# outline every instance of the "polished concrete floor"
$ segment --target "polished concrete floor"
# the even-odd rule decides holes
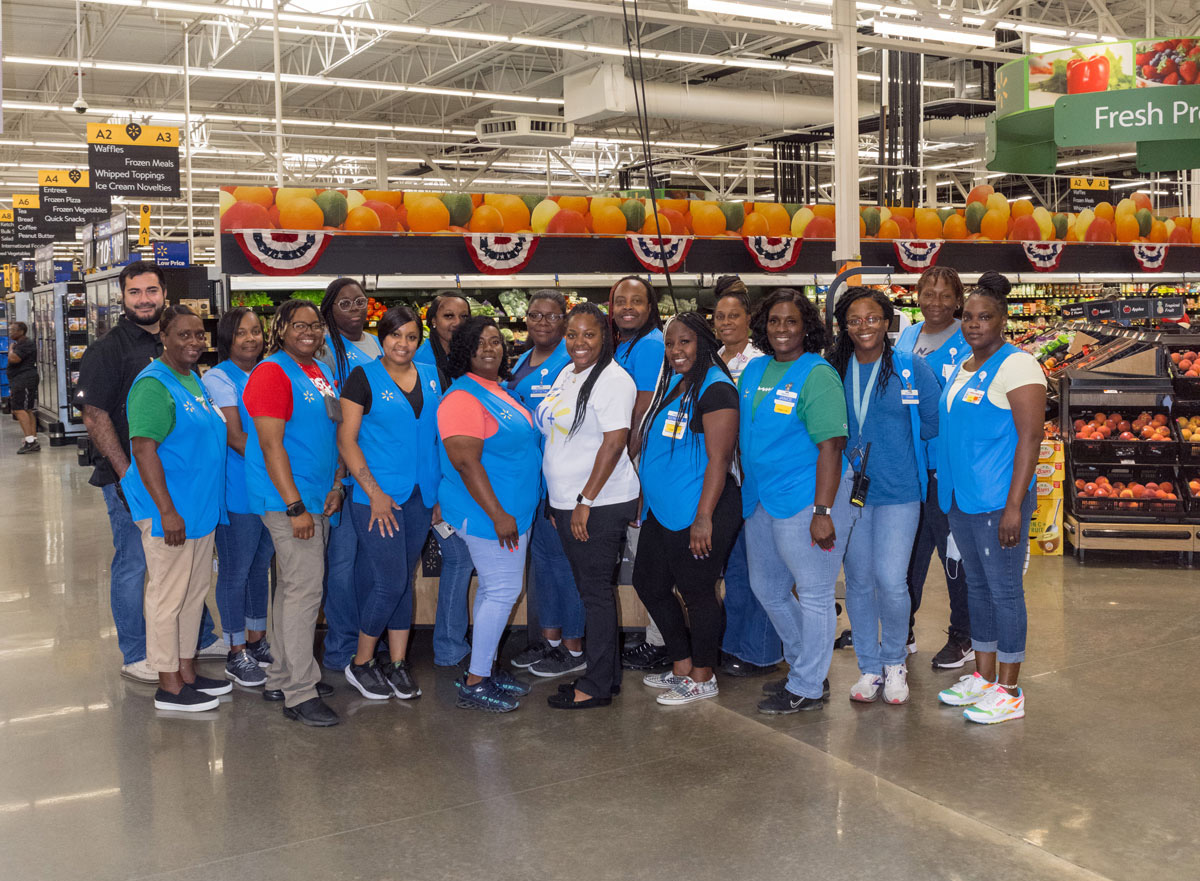
[[[101,498],[67,446],[17,458],[18,433],[7,417],[0,421],[0,832],[0,880],[13,879],[453,879],[884,879],[895,880],[1200,879],[1200,711],[1194,677],[1200,661],[1200,578],[1172,562],[1099,554],[1083,568],[1071,560],[1034,558],[1027,582],[1030,614],[1027,719],[994,727],[972,726],[933,697],[955,674],[930,671],[947,613],[944,596],[932,588],[918,623],[919,653],[910,662],[913,696],[908,706],[852,705],[845,697],[857,674],[852,653],[835,652],[832,702],[821,712],[768,719],[753,711],[762,680],[722,680],[719,699],[677,708],[661,708],[635,679],[608,710],[562,714],[543,703],[556,682],[542,682],[518,712],[497,718],[455,709],[451,673],[431,667],[426,637],[413,650],[424,697],[413,703],[363,701],[332,673],[342,726],[316,731],[289,722],[251,690],[237,688],[219,710],[190,719],[156,716],[149,687],[123,681],[107,596],[110,538]]]

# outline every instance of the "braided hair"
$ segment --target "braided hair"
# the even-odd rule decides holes
[[[774,350],[770,343],[767,331],[769,315],[772,308],[782,302],[790,302],[796,305],[801,314],[804,331],[804,352],[820,352],[825,348],[828,339],[824,323],[818,310],[803,292],[793,288],[778,288],[773,291],[758,305],[751,320],[751,340],[755,347],[770,357],[774,357]]]
[[[630,341],[630,350],[641,339],[653,330],[662,328],[662,319],[658,309],[659,295],[652,285],[643,277],[636,275],[628,275],[618,280],[611,288],[608,301],[608,315],[605,322],[609,324],[610,333],[615,345],[620,338],[620,334],[614,319],[614,300],[615,292],[620,285],[628,281],[634,281],[642,285],[646,292],[649,308],[649,315],[646,321],[637,331]]]
[[[190,307],[181,304],[168,306],[164,308],[159,319],[160,335],[165,335],[170,324],[176,319],[183,316],[196,316],[196,314]]]
[[[954,314],[954,318],[961,318],[963,304],[965,299],[963,283],[957,271],[951,267],[934,265],[924,269],[917,282],[916,289],[919,295],[923,288],[934,284],[938,281],[944,281],[952,290],[957,305]]]
[[[691,413],[699,397],[701,388],[711,368],[717,365],[733,383],[733,378],[724,361],[718,354],[721,344],[702,315],[690,311],[677,314],[667,325],[668,330],[677,321],[693,334],[696,341],[696,357],[691,367],[682,376],[673,396],[668,396],[668,390],[675,372],[665,352],[664,363],[650,406],[639,430],[641,437],[641,448],[645,450],[651,425],[658,414],[677,396],[679,413]]]
[[[987,296],[997,303],[1003,315],[1007,313],[1007,297],[1011,291],[1012,287],[1011,283],[1006,277],[995,271],[986,271],[980,276],[972,293]]]
[[[737,298],[748,312],[750,311],[748,289],[740,277],[736,275],[723,275],[717,279],[714,288],[714,304],[718,303],[722,298],[729,297]]]
[[[854,345],[847,326],[847,317],[850,306],[860,300],[869,299],[878,304],[882,311],[884,319],[884,341],[880,367],[877,393],[880,397],[885,392],[890,377],[894,375],[892,360],[893,347],[887,332],[895,313],[894,307],[890,300],[880,291],[862,286],[852,286],[837,301],[834,312],[839,329],[838,334],[826,354],[826,358],[834,367],[844,381],[854,350]]]
[[[499,329],[494,319],[489,316],[471,316],[459,325],[452,337],[447,358],[447,372],[451,379],[456,379],[467,374],[470,370],[472,360],[478,350],[483,331],[488,327]],[[503,381],[509,376],[507,343],[501,333],[502,355],[498,375],[499,380]],[[435,338],[437,334],[433,334],[430,339]]]
[[[607,316],[597,305],[585,301],[572,308],[567,318],[568,327],[573,318],[584,315],[590,316],[602,330],[602,343],[599,356],[592,369],[582,386],[577,397],[574,417],[568,433],[568,438],[574,435],[583,423],[591,392],[599,376],[613,360],[614,345],[612,328]],[[652,306],[655,315],[657,315],[656,306]]]
[[[334,280],[327,287],[319,309],[320,316],[327,329],[335,358],[335,374],[343,379],[349,373],[349,364],[342,335],[336,322],[335,307],[344,289],[350,286],[355,286],[362,290],[361,283],[353,278],[342,277]]]
[[[443,302],[450,299],[459,299],[469,306],[469,302],[466,297],[457,291],[447,290],[437,291],[426,313],[426,323],[430,348],[434,356],[436,368],[440,374],[451,376],[448,361],[448,353],[435,329],[436,314]]]
[[[283,342],[285,331],[291,323],[296,313],[302,309],[311,309],[320,319],[320,312],[312,301],[301,299],[289,299],[277,307],[270,327],[267,354],[273,354],[284,349]]]

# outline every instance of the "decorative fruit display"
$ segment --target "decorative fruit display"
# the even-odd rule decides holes
[[[1194,350],[1171,352],[1170,359],[1180,375],[1189,378],[1200,378],[1200,353]]]
[[[1154,414],[1143,410],[1135,419],[1129,420],[1119,413],[1096,412],[1090,419],[1076,418],[1073,423],[1076,438],[1080,440],[1162,441],[1172,441],[1168,416],[1162,413]]]

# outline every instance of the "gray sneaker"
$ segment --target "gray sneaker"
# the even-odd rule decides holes
[[[550,645],[545,640],[539,639],[532,642],[510,661],[511,665],[519,669],[528,669],[536,663],[542,660],[551,649]]]
[[[385,678],[376,663],[374,657],[364,665],[358,665],[352,661],[344,669],[345,676],[349,684],[353,687],[365,698],[372,700],[385,700],[393,696],[392,687]]]
[[[225,667],[226,676],[238,684],[247,687],[256,687],[264,685],[266,680],[266,673],[246,650],[228,654]]]
[[[535,676],[543,678],[550,678],[586,670],[586,662],[583,655],[575,657],[561,645],[550,648],[543,658],[528,668],[529,672]]]

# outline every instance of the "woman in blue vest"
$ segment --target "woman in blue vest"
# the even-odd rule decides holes
[[[460,536],[444,522],[433,533],[441,554],[441,563],[433,637],[434,665],[451,667],[463,664],[472,649],[465,638],[469,624],[468,605],[470,583],[473,567],[467,547]],[[436,369],[442,394],[446,392],[451,382],[448,370],[448,352],[453,334],[457,327],[470,316],[470,308],[466,298],[456,291],[439,291],[429,306],[426,315],[427,336],[413,359],[415,363],[432,365]]]
[[[421,696],[406,659],[413,609],[413,576],[420,554],[436,508],[440,475],[436,423],[441,394],[435,368],[412,362],[423,335],[419,316],[405,305],[390,308],[379,320],[378,329],[384,354],[381,359],[354,368],[342,389],[343,420],[338,429],[339,450],[348,472],[355,479],[349,508],[359,540],[359,555],[372,574],[361,610],[357,650],[344,672],[349,683],[367,699],[411,699]],[[388,664],[381,668],[375,660],[375,649],[386,628],[389,652]]]
[[[356,648],[359,630],[359,612],[371,579],[368,566],[357,562],[358,537],[351,517],[344,516],[331,523],[327,547],[324,610],[328,628],[324,644],[323,663],[327,668],[340,671],[347,666]],[[380,358],[381,350],[377,337],[365,331],[368,312],[368,299],[359,282],[350,278],[338,278],[328,285],[319,311],[326,328],[323,347],[317,357],[332,370],[339,394],[353,368]],[[344,481],[348,492],[354,483],[351,476]]]
[[[250,512],[246,486],[244,454],[250,420],[241,396],[252,369],[261,359],[264,348],[263,330],[258,316],[247,307],[237,307],[221,316],[216,333],[219,362],[201,380],[213,401],[226,419],[227,445],[224,498],[229,524],[217,526],[215,540],[219,566],[215,591],[223,631],[230,648],[225,675],[242,686],[261,686],[267,678],[264,669],[273,661],[265,634],[269,599],[268,575],[274,550],[269,533],[258,516]]]
[[[1035,358],[1004,341],[1009,283],[996,273],[985,273],[963,307],[962,332],[973,353],[949,377],[939,403],[939,503],[947,515],[966,570],[976,672],[938,694],[944,704],[964,707],[963,716],[972,722],[995,723],[1021,718],[1025,713],[1023,692],[1017,684],[1021,663],[1024,659],[1027,616],[1022,582],[1028,546],[1028,525],[1036,504],[1035,466],[1044,432],[1046,378]]]
[[[232,691],[232,683],[197,675],[195,665],[196,637],[211,579],[214,530],[222,518],[222,482],[213,476],[225,473],[225,424],[203,389],[194,368],[207,344],[203,321],[185,306],[170,306],[163,311],[159,325],[164,354],[138,374],[126,400],[131,442],[130,465],[120,485],[135,524],[140,528],[149,576],[144,595],[147,661],[160,678],[154,701],[156,709],[193,712],[217,708],[217,696]]]
[[[927,491],[923,501],[920,521],[909,564],[907,580],[911,605],[908,642],[911,650],[916,650],[913,635],[916,614],[920,606],[932,555],[936,549],[946,578],[950,609],[949,631],[946,645],[931,659],[934,669],[957,669],[974,657],[970,644],[970,624],[965,574],[961,562],[949,545],[949,522],[937,503],[937,437],[925,442],[925,460],[928,470]],[[962,282],[955,269],[933,265],[923,272],[917,283],[917,301],[923,320],[904,329],[896,345],[897,350],[923,357],[934,373],[941,386],[956,366],[970,355],[970,349],[962,335],[960,317],[964,299]]]
[[[850,700],[870,702],[881,697],[889,704],[903,704],[908,698],[905,638],[909,621],[909,594],[905,575],[919,519],[927,472],[924,442],[937,434],[937,399],[942,389],[924,359],[893,349],[887,335],[895,314],[891,301],[879,291],[864,287],[851,287],[837,301],[834,314],[840,330],[827,358],[842,377],[849,418],[847,463],[861,473],[865,461],[866,491],[857,495],[845,557],[846,609],[856,638],[853,642],[861,677],[850,691]]]
[[[473,612],[472,648],[468,670],[457,682],[458,706],[488,712],[514,711],[530,688],[494,664],[498,643],[522,588],[528,537],[538,503],[541,456],[539,437],[528,411],[499,384],[508,376],[506,345],[493,319],[479,315],[463,322],[452,337],[447,368],[453,381],[437,412],[441,441],[441,479],[437,496],[443,517],[465,541],[479,578]]]
[[[271,328],[267,358],[254,368],[243,392],[243,403],[251,419],[246,446],[246,486],[251,510],[259,515],[269,531],[276,550],[277,577],[273,605],[274,648],[275,661],[268,669],[264,700],[283,700],[285,717],[315,728],[339,724],[338,715],[321,699],[333,689],[320,681],[320,670],[314,658],[313,641],[321,601],[329,518],[341,510],[345,491],[337,475],[336,422],[342,418],[332,371],[314,357],[322,344],[324,327],[317,309],[307,300],[288,300],[277,308]]]
[[[666,364],[653,402],[642,428],[640,474],[643,500],[641,548],[634,565],[633,583],[642,602],[661,629],[673,667],[667,672],[645,675],[643,683],[662,690],[657,703],[671,706],[718,696],[714,667],[719,663],[723,618],[715,586],[742,525],[740,489],[730,472],[737,446],[739,396],[735,384],[719,354],[719,343],[701,314],[685,311],[670,321],[665,334]],[[678,598],[682,598],[687,610],[686,620]]]
[[[848,431],[844,393],[838,373],[819,355],[826,343],[825,325],[815,307],[801,291],[785,288],[772,292],[757,309],[752,324],[754,344],[768,356],[749,361],[739,381],[740,415],[739,437],[743,475],[742,498],[751,586],[779,634],[790,669],[788,678],[767,683],[758,709],[766,715],[822,709],[827,693],[827,674],[832,656],[836,619],[834,589],[849,533],[851,469],[845,468],[842,457]]]
[[[535,628],[528,628],[529,645],[511,660],[512,665],[541,677],[552,677],[580,671],[585,667],[582,639],[585,625],[585,614],[569,563],[549,515],[544,490],[530,535],[530,565],[532,576],[527,585],[527,617],[541,628],[541,639],[534,637]],[[518,360],[505,385],[532,414],[546,396],[558,375],[570,362],[563,339],[566,328],[566,299],[558,290],[544,289],[531,294],[526,317],[529,338],[533,345]]]
[[[725,630],[721,648],[724,658],[720,672],[735,677],[759,676],[773,672],[782,658],[782,645],[765,611],[751,591],[746,553],[744,525],[729,555],[724,574],[724,596]],[[714,292],[713,327],[722,344],[719,354],[735,383],[751,360],[763,356],[750,339],[752,311],[746,286],[737,275],[718,277]]]

